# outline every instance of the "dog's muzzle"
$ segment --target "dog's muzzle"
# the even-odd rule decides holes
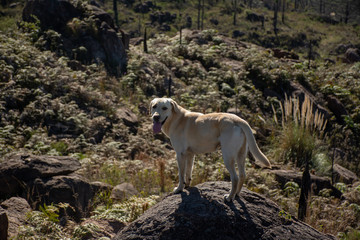
[[[159,120],[160,116],[154,116],[153,119],[153,130],[154,134],[159,133],[161,131],[162,125],[166,122],[167,118],[167,117],[161,122],[159,122]]]

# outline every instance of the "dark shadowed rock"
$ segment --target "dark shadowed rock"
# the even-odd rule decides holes
[[[359,179],[355,173],[337,164],[334,164],[333,170],[334,172],[334,181],[337,182],[342,182],[347,184],[351,184],[359,180]]]
[[[13,197],[1,203],[0,205],[6,212],[6,214],[8,218],[8,234],[9,238],[15,237],[18,233],[19,229],[20,226],[24,224],[26,220],[26,216],[29,211],[31,211],[30,205],[28,203],[25,199],[17,197]]]
[[[0,206],[0,239],[4,239],[4,240],[8,238],[8,218],[5,210]]]
[[[360,50],[356,48],[350,48],[346,50],[345,55],[346,60],[350,63],[359,62],[360,60]]]
[[[34,15],[40,20],[40,24],[43,29],[48,29],[50,28],[60,32],[65,30],[66,23],[75,17],[79,16],[81,13],[80,9],[76,8],[70,1],[66,0],[61,1],[55,0],[31,0],[26,2],[26,4],[23,10],[23,20],[29,22],[34,22]]]
[[[253,22],[263,22],[265,20],[263,15],[259,15],[255,13],[247,13],[246,20]]]
[[[15,154],[11,156],[7,160],[0,163],[0,195],[12,195],[16,194],[20,195],[26,191],[26,183],[36,178],[46,178],[59,175],[64,175],[69,174],[78,170],[81,166],[78,160],[74,158],[70,157],[62,156],[38,156],[26,154]]]
[[[44,179],[36,178],[33,183],[29,185],[30,193],[29,195],[31,195],[33,200],[32,204],[37,208],[41,205],[45,204],[49,205],[52,203],[67,203],[72,206],[72,208],[68,208],[66,214],[60,213],[62,215],[68,215],[74,217],[76,221],[80,221],[80,219],[84,217],[88,217],[91,205],[91,201],[95,195],[97,187],[93,187],[87,180],[82,178],[78,176],[72,175],[74,176],[57,176],[50,178]]]
[[[114,239],[120,240],[133,239],[170,239],[174,240],[179,239],[204,239],[208,240],[215,239],[242,239],[246,240],[273,239],[289,239],[294,240],[299,239],[335,239],[335,237],[323,234],[314,229],[293,217],[290,220],[282,217],[279,214],[281,210],[276,204],[260,195],[245,189],[241,192],[241,198],[237,197],[234,201],[230,203],[224,202],[224,194],[228,193],[231,186],[229,182],[207,182],[188,189],[181,194],[169,195],[162,201],[147,211],[142,216],[119,232]]]
[[[337,198],[341,198],[342,194],[338,189],[333,186],[332,187],[331,181],[329,178],[316,176],[311,174],[311,178],[312,190],[313,190],[315,194],[317,194],[323,189],[330,189],[332,190],[331,195],[337,197]],[[302,173],[289,170],[274,170],[270,172],[274,174],[275,174],[275,178],[280,184],[282,188],[283,188],[286,183],[290,181],[296,182],[299,186],[301,185],[302,177]]]
[[[34,16],[40,20],[41,29],[45,32],[50,29],[53,30],[59,34],[58,42],[62,44],[56,44],[49,49],[61,55],[65,55],[70,58],[78,60],[85,64],[95,63],[104,63],[108,71],[115,75],[119,75],[125,72],[127,61],[126,46],[128,46],[128,36],[116,27],[112,18],[107,12],[94,5],[66,0],[31,0],[26,2],[23,12],[23,21],[32,22],[36,21]],[[37,45],[45,47],[47,50],[49,44],[38,40]],[[40,39],[47,39],[40,36]]]
[[[340,100],[335,97],[330,95],[326,98],[328,106],[328,107],[334,114],[338,122],[342,124],[344,122],[343,117],[344,115],[348,115],[348,113],[345,107],[340,101]]]
[[[299,58],[299,57],[296,53],[287,51],[277,48],[273,48],[272,50],[274,55],[274,57],[278,58],[282,59],[280,58],[285,58],[298,60]]]

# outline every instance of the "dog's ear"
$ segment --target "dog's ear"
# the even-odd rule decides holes
[[[151,116],[151,110],[154,104],[155,104],[156,98],[154,99],[150,102],[149,109],[149,113]]]
[[[175,101],[171,99],[171,102],[170,100],[172,107],[172,109],[175,113],[179,113],[180,111],[179,106]]]

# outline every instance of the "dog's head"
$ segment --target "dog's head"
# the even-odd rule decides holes
[[[153,129],[154,133],[156,133],[160,132],[162,127],[165,123],[171,116],[174,112],[178,112],[179,111],[178,106],[175,101],[169,98],[156,98],[151,101],[150,106],[150,110],[153,122]]]

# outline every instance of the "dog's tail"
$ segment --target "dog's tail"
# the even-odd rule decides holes
[[[241,127],[245,134],[246,138],[249,148],[250,151],[256,160],[260,161],[265,167],[271,168],[271,164],[270,162],[264,154],[262,153],[257,144],[251,128],[248,123],[244,120],[240,118],[237,121],[237,125]]]

